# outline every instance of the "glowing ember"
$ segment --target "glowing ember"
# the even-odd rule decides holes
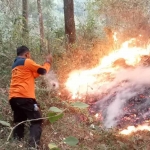
[[[118,41],[117,36],[117,32],[114,32],[113,37],[114,41],[117,42]]]
[[[86,70],[75,70],[71,72],[65,84],[67,90],[71,93],[72,97],[72,99],[81,98],[82,96],[82,98],[87,95],[91,95],[96,93],[99,89],[106,88],[104,87],[109,86],[110,81],[109,78],[110,76],[113,77],[115,76],[119,68],[129,66],[133,67],[139,63],[141,59],[141,56],[145,55],[149,55],[150,51],[149,46],[145,49],[138,47],[129,47],[129,44],[131,44],[136,41],[134,40],[136,39],[132,39],[123,43],[120,49],[116,50],[107,56],[101,59],[100,64],[96,67],[92,69]],[[123,61],[122,62],[116,65],[114,65],[114,62],[121,58]],[[116,33],[114,35],[114,40],[117,40]]]
[[[98,112],[96,115],[95,113],[95,117],[98,118],[99,116]]]
[[[132,126],[128,126],[127,129],[121,131],[120,134],[128,135],[134,132],[146,130],[146,131],[150,131],[150,126],[146,125],[139,125],[138,127]]]

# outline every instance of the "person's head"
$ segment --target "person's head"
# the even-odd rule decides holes
[[[17,56],[23,57],[26,58],[31,58],[29,49],[25,46],[21,46],[17,48]]]

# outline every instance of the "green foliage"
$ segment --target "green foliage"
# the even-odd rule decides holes
[[[59,150],[58,146],[54,143],[49,143],[51,144],[48,144],[49,149],[52,150]]]
[[[10,127],[10,123],[9,123],[5,121],[0,120],[0,124],[4,126]]]
[[[56,107],[50,107],[49,111],[50,111],[48,114],[49,120],[52,124],[53,123],[62,118],[64,114],[63,113],[64,111]]]
[[[52,124],[53,123],[62,118],[63,117],[63,113],[58,114],[54,112],[49,112],[48,114],[49,120]]]
[[[90,41],[88,40],[93,40],[98,38],[103,37],[103,28],[101,24],[101,21],[99,19],[99,14],[96,13],[96,10],[95,3],[93,3],[93,0],[87,0],[86,4],[85,2],[86,17],[84,18],[85,20],[84,24],[82,21],[79,23],[79,32],[78,34],[82,36],[84,39],[85,40]]]
[[[64,111],[56,107],[50,107],[49,111],[50,111],[58,113],[62,113]]]
[[[89,105],[85,103],[81,102],[75,102],[71,104],[72,106],[77,108],[84,109],[88,107],[89,107]]]
[[[79,140],[77,138],[70,136],[64,139],[64,143],[65,143],[70,146],[76,146],[78,144]]]

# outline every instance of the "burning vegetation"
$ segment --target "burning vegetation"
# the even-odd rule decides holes
[[[150,73],[150,49],[149,45],[145,48],[136,46],[136,39],[132,39],[123,43],[120,48],[115,50],[108,55],[100,59],[99,63],[96,67],[89,69],[72,70],[65,83],[65,88],[70,99],[76,101],[80,100],[90,104],[89,112],[99,118],[98,120],[103,122],[103,125],[107,128],[116,127],[120,129],[127,128],[127,129],[120,132],[122,134],[130,134],[131,132],[135,132],[139,130],[150,130],[150,127],[148,122],[150,113],[150,79],[149,81]],[[115,42],[117,41],[116,32],[113,36]],[[60,95],[63,93],[59,93]]]

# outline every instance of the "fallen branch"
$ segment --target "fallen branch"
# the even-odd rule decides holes
[[[12,128],[11,127],[11,131],[7,139],[7,143],[8,142],[11,136],[14,129],[21,124],[28,122],[35,121],[48,119],[50,117],[43,117],[45,118],[40,118],[36,119],[26,120],[19,123],[15,126]]]
[[[34,121],[43,120],[51,118],[52,117],[43,117],[45,118],[40,118],[28,120],[23,121],[19,123],[15,126],[12,128],[11,127],[11,131],[7,139],[7,143],[8,142],[11,136],[14,129],[21,124],[28,122]],[[56,115],[55,116],[55,117],[59,115],[65,111],[66,110],[68,109],[64,109],[64,110]]]

